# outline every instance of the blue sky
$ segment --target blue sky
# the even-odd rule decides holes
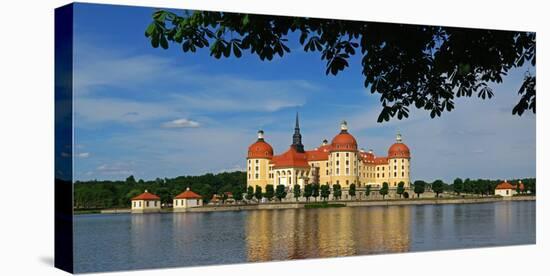
[[[512,71],[502,84],[494,84],[495,97],[487,102],[476,98],[456,100],[456,110],[431,120],[426,112],[414,110],[408,120],[380,124],[375,122],[381,109],[378,96],[370,94],[363,86],[359,55],[352,59],[349,68],[336,76],[325,76],[325,65],[317,53],[304,53],[298,44],[291,44],[292,53],[269,62],[262,62],[255,56],[245,54],[242,58],[217,59],[210,57],[207,50],[184,54],[178,45],[173,45],[167,50],[153,49],[143,33],[149,23],[153,9],[120,6],[77,4],[75,11],[74,109],[75,145],[74,177],[79,180],[100,179],[123,179],[131,174],[138,178],[149,179],[244,169],[247,146],[255,141],[257,129],[263,129],[267,140],[274,147],[276,154],[286,151],[291,142],[295,112],[299,110],[303,139],[306,148],[315,148],[325,138],[329,140],[338,133],[340,121],[347,120],[351,132],[357,139],[360,147],[374,150],[377,155],[384,156],[399,130],[412,152],[412,178],[430,180],[440,178],[448,181],[457,177],[486,178],[506,178],[531,177],[535,175],[535,117],[532,113],[519,117],[511,115],[526,68]]]

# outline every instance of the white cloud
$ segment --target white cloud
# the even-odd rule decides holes
[[[75,99],[76,127],[84,127],[90,123],[102,123],[106,122],[131,123],[154,120],[162,118],[180,116],[183,112],[178,112],[174,104],[169,103],[147,102],[140,102],[132,100],[128,100],[108,98],[81,98]]]
[[[102,164],[96,168],[96,172],[103,175],[110,175],[119,176],[123,175],[124,176],[128,176],[133,174],[133,170],[131,168],[130,164],[126,163],[118,162],[117,163],[107,164]]]
[[[307,102],[308,92],[316,91],[320,88],[308,81],[303,80],[285,79],[275,80],[250,78],[238,75],[222,74],[201,71],[199,67],[178,65],[176,61],[162,57],[147,55],[140,55],[103,48],[79,40],[76,46],[74,80],[75,97],[74,108],[79,126],[84,126],[89,123],[102,123],[111,122],[128,124],[156,120],[166,120],[170,118],[184,118],[199,112],[244,112],[248,111],[263,112],[272,112],[287,108],[302,106]]]
[[[242,171],[246,171],[246,168],[240,164],[236,164],[233,166],[228,168],[224,168],[218,171],[219,173],[228,172]]]
[[[87,158],[91,155],[90,154],[89,152],[80,152],[82,153],[78,153],[74,154],[75,157],[80,158]],[[66,152],[61,152],[61,156],[65,158],[67,158],[71,157],[71,154]]]
[[[76,156],[80,158],[87,158],[91,155],[90,154],[89,152],[81,152],[83,153],[78,153]]]
[[[178,119],[167,122],[162,124],[163,127],[166,128],[196,128],[200,126],[200,123],[195,121],[190,120],[185,118],[180,118],[182,119]]]

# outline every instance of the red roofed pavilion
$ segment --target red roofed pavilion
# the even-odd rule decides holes
[[[495,187],[495,195],[499,195],[505,197],[510,197],[516,193],[516,186],[511,184],[506,181],[508,180],[503,180],[505,181],[499,184]]]
[[[160,197],[145,190],[144,193],[134,197],[131,200],[131,209],[132,213],[160,212],[161,206]]]
[[[173,207],[175,212],[184,212],[188,210],[189,208],[198,207],[202,206],[203,204],[202,196],[190,190],[189,186],[185,191],[177,195],[173,200]]]

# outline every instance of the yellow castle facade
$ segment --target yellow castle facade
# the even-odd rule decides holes
[[[248,147],[247,160],[247,185],[254,187],[258,185],[264,188],[269,184],[276,186],[281,185],[291,188],[296,184],[300,185],[302,190],[307,183],[327,184],[331,185],[338,184],[345,189],[354,183],[358,188],[370,185],[374,187],[381,187],[383,183],[387,182],[390,188],[396,188],[401,181],[406,189],[410,187],[410,170],[411,152],[407,145],[403,143],[401,135],[397,134],[396,141],[389,148],[386,156],[376,156],[372,150],[367,151],[360,149],[354,136],[349,132],[347,123],[343,121],[340,126],[340,132],[336,134],[330,143],[326,139],[317,147],[311,150],[304,150],[297,113],[293,137],[293,141],[288,150],[278,155],[274,154],[274,150],[265,138],[262,130],[258,131],[258,139]]]

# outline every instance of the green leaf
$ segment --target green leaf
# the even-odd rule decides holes
[[[242,52],[241,51],[237,46],[233,45],[233,49],[234,55],[238,58],[240,58],[242,56]]]
[[[154,22],[150,24],[149,25],[146,30],[145,35],[146,37],[150,37],[153,33],[155,30],[156,26]]]
[[[167,49],[168,47],[168,42],[165,36],[163,35],[161,35],[160,40],[160,44],[163,49]]]
[[[247,13],[243,18],[242,21],[242,26],[245,27],[249,24],[250,21],[249,16]]]

